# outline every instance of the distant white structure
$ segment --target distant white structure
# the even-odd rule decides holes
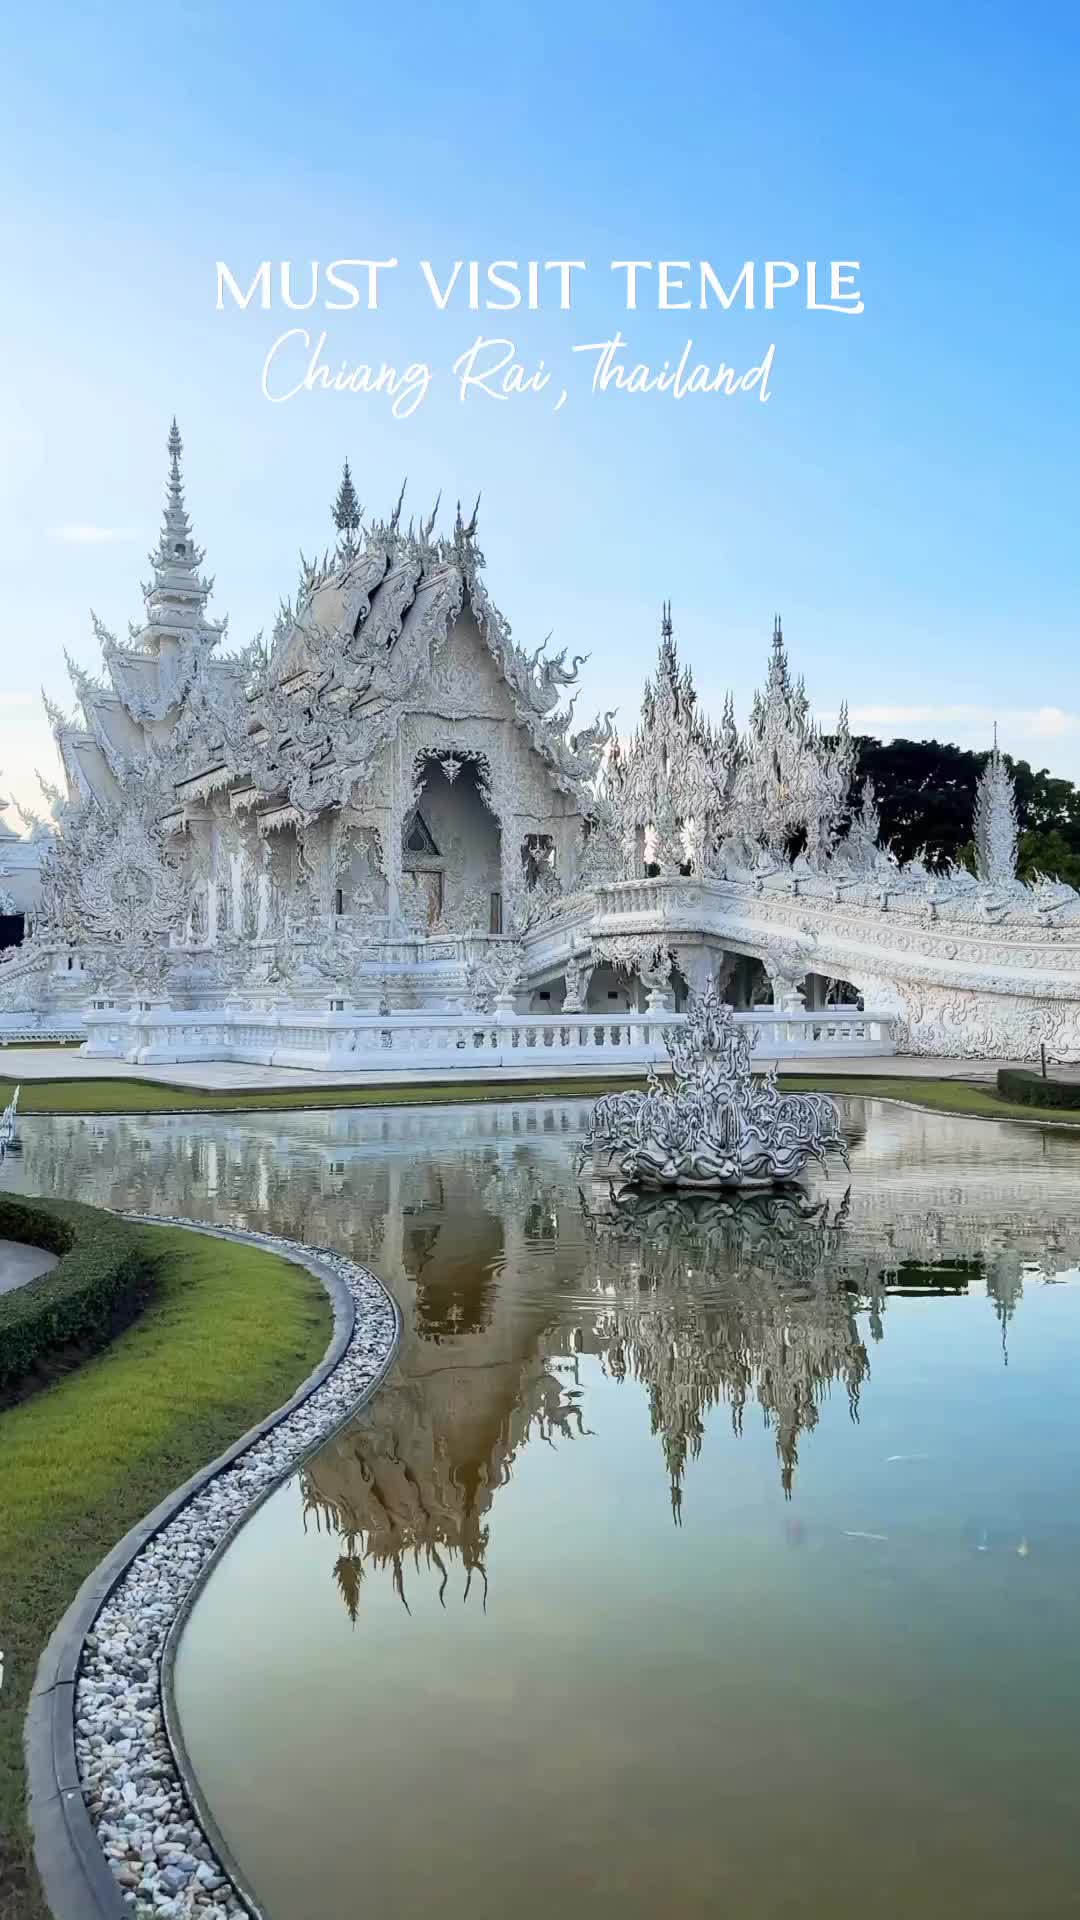
[[[996,726],[994,746],[978,783],[975,812],[976,871],[980,880],[988,888],[1009,888],[1015,881],[1019,835],[1015,791],[1012,778],[999,753]]]
[[[945,1055],[1080,1057],[1080,896],[1067,886],[1017,882],[1011,780],[995,750],[980,789],[978,872],[931,873],[884,850],[872,788],[848,817],[853,751],[845,713],[831,736],[815,725],[776,620],[765,686],[740,734],[729,697],[717,727],[701,714],[664,606],[659,655],[631,744],[621,749],[609,714],[580,729],[573,722],[578,659],[519,647],[486,592],[475,512],[437,535],[436,511],[404,527],[401,508],[364,523],[347,468],[335,507],[336,550],[302,569],[296,600],[281,604],[270,640],[227,654],[183,498],[180,437],[173,424],[163,524],[139,623],[120,641],[94,616],[104,677],[69,662],[78,711],[70,717],[49,706],[68,791],[47,790],[56,837],[46,848],[33,938],[0,967],[0,1017],[77,1021],[89,1007],[95,1048],[139,1058],[275,1057],[275,1026],[288,1025],[290,1058],[305,1057],[307,1023],[342,1016],[517,1014],[557,1023],[562,1017],[664,1011],[712,981],[736,1007],[817,1013],[843,1003],[887,1023],[901,1049]],[[308,1049],[313,1065],[326,1049],[321,1033]]]
[[[24,924],[5,929],[21,938],[27,923],[32,921],[39,897],[41,861],[52,839],[50,828],[37,817],[16,806],[15,810],[29,831],[22,836],[2,817],[12,803],[0,797],[0,920]],[[0,946],[18,943],[17,939],[6,942],[0,939]]]

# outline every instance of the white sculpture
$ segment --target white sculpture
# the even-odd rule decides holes
[[[992,888],[1015,888],[1018,841],[1018,826],[1015,790],[1012,777],[999,754],[996,725],[994,745],[978,784],[974,820],[977,874],[980,881]]]
[[[820,1094],[780,1095],[773,1072],[753,1075],[749,1039],[712,984],[690,1002],[686,1024],[668,1034],[667,1045],[673,1068],[669,1084],[651,1072],[647,1092],[603,1095],[593,1110],[583,1153],[600,1172],[605,1162],[632,1185],[689,1189],[752,1189],[794,1182],[811,1156],[823,1164],[833,1152],[847,1164],[847,1150],[834,1101]]]
[[[0,1115],[0,1164],[9,1152],[18,1152],[20,1148],[17,1132],[17,1109],[21,1087],[17,1085],[10,1102]]]

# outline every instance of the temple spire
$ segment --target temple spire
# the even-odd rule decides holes
[[[790,690],[790,678],[780,613],[775,613],[768,673],[768,684],[780,689],[786,697]]]
[[[1018,850],[1018,822],[1014,782],[1008,767],[1000,752],[995,723],[993,748],[987,760],[977,786],[974,826],[977,877],[987,886],[1009,886],[1015,882]]]
[[[195,540],[186,506],[181,461],[184,445],[174,416],[167,439],[168,467],[164,516],[157,547],[149,556],[154,580],[143,588],[147,621],[136,637],[140,645],[152,652],[159,652],[163,641],[197,634],[213,645],[222,634],[226,623],[208,621],[204,610],[214,584],[198,572],[206,555]]]
[[[181,462],[183,444],[175,416],[172,421],[167,443],[169,459],[164,520],[157,553],[151,557],[154,564],[161,563],[173,571],[194,574],[205,556],[195,544],[185,502]]]
[[[333,520],[339,535],[338,552],[341,559],[346,564],[354,558],[357,548],[356,536],[360,530],[362,510],[356,494],[351,475],[348,459],[346,458],[336,499],[332,511]]]

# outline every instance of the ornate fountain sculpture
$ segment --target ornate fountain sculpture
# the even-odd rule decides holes
[[[755,1076],[751,1070],[751,1041],[713,984],[689,1002],[685,1024],[669,1030],[664,1040],[673,1066],[669,1083],[650,1071],[647,1091],[605,1095],[594,1106],[581,1160],[591,1159],[594,1172],[618,1175],[633,1185],[694,1190],[743,1190],[783,1185],[797,1180],[810,1157],[827,1166],[827,1155],[836,1153],[847,1166],[847,1148],[834,1101],[820,1093],[784,1095],[777,1090],[774,1069]]]

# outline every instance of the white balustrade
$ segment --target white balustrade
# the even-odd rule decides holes
[[[500,1009],[492,1014],[409,1012],[389,1015],[287,1008],[180,1010],[150,1005],[126,1009],[90,1007],[84,1017],[89,1036],[82,1053],[140,1064],[214,1061],[344,1072],[356,1077],[446,1077],[460,1071],[486,1070],[507,1078],[589,1070],[601,1074],[637,1073],[646,1065],[667,1066],[664,1031],[681,1024],[685,1016],[662,1011],[613,1015],[595,1012],[516,1014]],[[798,1058],[889,1055],[895,1051],[891,1019],[850,1008],[798,1013],[765,1007],[735,1017],[756,1031],[755,1060],[761,1065]]]

